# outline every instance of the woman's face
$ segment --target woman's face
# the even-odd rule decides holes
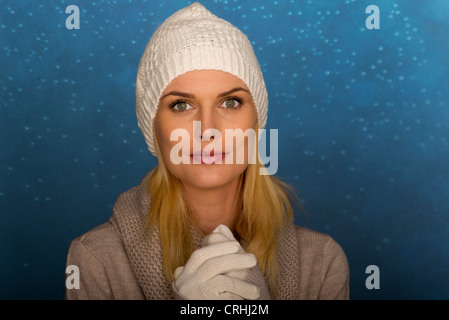
[[[254,132],[257,119],[255,104],[247,86],[238,78],[226,72],[213,70],[196,70],[184,74],[174,79],[165,89],[160,99],[154,125],[162,157],[167,168],[175,176],[180,179],[183,184],[198,188],[211,188],[223,186],[234,181],[244,172],[248,165],[248,139],[244,138],[244,134],[247,129]],[[237,158],[237,154],[244,154],[243,158]],[[209,153],[212,146],[214,151]],[[229,132],[233,134],[227,136]]]

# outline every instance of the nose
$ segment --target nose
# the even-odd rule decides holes
[[[217,138],[217,134],[219,134],[217,126],[217,114],[213,108],[203,108],[199,113],[198,120],[202,122],[200,122],[201,126],[198,131],[194,134],[196,138],[202,141],[212,141]]]

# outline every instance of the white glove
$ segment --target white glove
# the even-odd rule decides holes
[[[258,299],[263,300],[270,300],[271,296],[269,290],[267,286],[264,278],[260,270],[256,264],[255,266],[249,269],[244,269],[233,271],[231,271],[226,274],[232,278],[242,280],[249,283],[253,284],[259,289],[260,295]],[[219,225],[211,234],[204,238],[202,245],[203,247],[224,242],[229,241],[235,240],[237,242],[229,228],[224,225]],[[246,253],[239,243],[239,249],[238,253]]]
[[[240,246],[236,240],[226,241],[200,248],[194,251],[184,267],[178,267],[174,273],[175,280],[172,284],[175,298],[180,299],[200,300],[205,299],[229,300],[246,299],[254,300],[259,298],[259,289],[254,285],[236,278],[229,277],[226,273],[239,270],[244,270],[254,267],[257,263],[255,256],[248,253],[238,253]]]

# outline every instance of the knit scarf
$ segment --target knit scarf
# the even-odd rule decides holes
[[[145,297],[150,300],[170,300],[174,298],[170,284],[164,276],[162,261],[162,252],[158,228],[154,228],[149,238],[144,232],[144,221],[150,207],[151,199],[147,189],[149,176],[148,173],[139,185],[120,195],[114,205],[110,221],[121,237],[133,271]],[[299,282],[299,250],[296,233],[293,224],[286,227],[280,235],[278,246],[278,259],[281,278],[277,292],[273,298],[281,300],[295,300],[298,294]],[[200,246],[202,239],[201,235],[195,228],[191,228],[192,239],[196,247]]]

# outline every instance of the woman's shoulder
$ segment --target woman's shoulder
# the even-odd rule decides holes
[[[90,256],[90,259],[95,260],[103,264],[122,258],[126,255],[122,240],[112,224],[110,222],[106,222],[97,226],[72,240],[69,248],[68,259],[79,260],[87,259],[85,258]]]
[[[328,234],[322,232],[316,231],[306,227],[295,225],[295,229],[297,237],[298,244],[301,255],[305,255],[309,256],[314,255],[331,257],[336,256],[342,256],[346,259],[345,253],[340,245],[335,241],[333,237]]]
[[[69,247],[66,264],[78,266],[79,270],[81,284],[79,289],[75,290],[66,289],[66,299],[127,299],[129,298],[142,299],[142,293],[136,280],[128,259],[122,240],[115,228],[110,222],[106,222],[73,239]]]
[[[294,225],[294,226],[297,236],[299,243],[305,244],[312,243],[315,245],[320,244],[326,244],[326,243],[334,241],[332,237],[329,234],[317,231],[304,226]]]
[[[305,281],[311,281],[314,283],[312,287],[316,287],[316,292],[313,292],[312,298],[323,299],[345,299],[349,298],[349,267],[346,255],[342,248],[333,237],[328,234],[320,232],[304,227],[295,225],[299,255],[299,263],[301,267],[301,278]]]
[[[111,223],[108,221],[97,226],[75,238],[72,241],[72,243],[77,243],[84,246],[92,251],[96,251],[106,246],[116,246],[121,244],[121,240],[117,232]]]

